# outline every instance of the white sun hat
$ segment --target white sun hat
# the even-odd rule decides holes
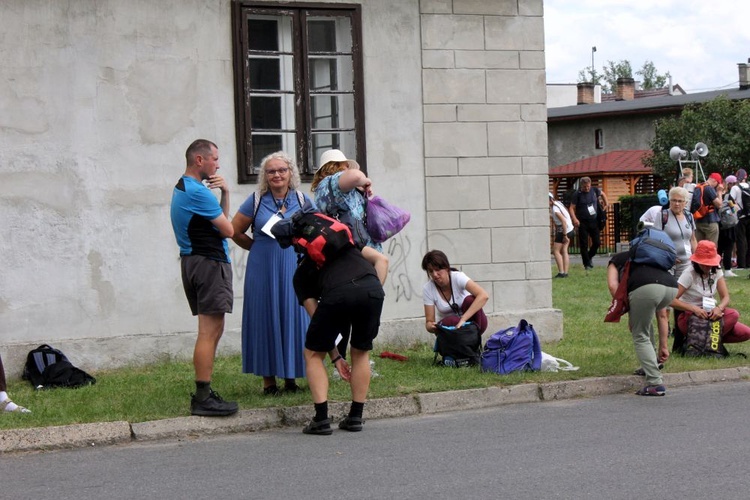
[[[319,165],[318,169],[330,162],[348,162],[350,168],[359,170],[360,168],[359,164],[354,160],[347,159],[343,152],[337,149],[332,149],[324,152],[321,156]]]

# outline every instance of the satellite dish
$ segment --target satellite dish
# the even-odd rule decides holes
[[[700,157],[706,157],[709,152],[707,145],[701,142],[698,142],[695,146],[693,153]]]
[[[674,161],[678,161],[685,158],[687,156],[687,152],[679,147],[680,146],[675,146],[670,149],[669,157]]]

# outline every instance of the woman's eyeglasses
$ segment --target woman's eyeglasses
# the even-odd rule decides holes
[[[280,168],[278,169],[272,170],[268,170],[265,172],[267,176],[272,177],[278,174],[282,175],[286,174],[289,170],[289,168]]]
[[[685,200],[681,200],[669,199],[670,203],[676,203],[681,204],[686,202]]]

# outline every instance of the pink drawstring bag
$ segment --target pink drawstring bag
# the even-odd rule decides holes
[[[410,220],[410,213],[387,202],[382,198],[378,196],[374,196],[368,201],[366,209],[367,217],[366,228],[374,242],[383,242],[401,231]]]

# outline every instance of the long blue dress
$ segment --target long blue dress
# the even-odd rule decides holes
[[[262,196],[254,226],[254,243],[249,253],[245,275],[242,326],[242,348],[243,372],[269,377],[300,378],[305,376],[305,366],[303,350],[309,318],[304,308],[299,305],[293,287],[293,275],[297,266],[297,257],[293,248],[282,249],[275,240],[261,231],[271,216],[280,212],[270,190]],[[291,189],[284,200],[288,210],[279,217],[287,218],[300,209],[297,194]],[[250,195],[240,207],[239,212],[252,219],[254,210],[254,196]]]

